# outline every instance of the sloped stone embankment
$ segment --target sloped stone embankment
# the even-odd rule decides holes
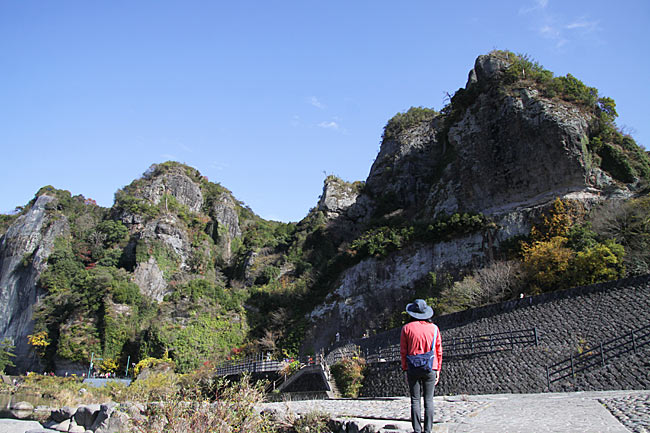
[[[443,361],[443,372],[436,395],[547,392],[546,366],[597,347],[603,341],[609,340],[650,323],[650,275],[571,289],[511,301],[439,317],[436,321],[442,331],[443,340],[455,337],[489,334],[536,327],[539,338],[539,346],[516,347],[512,350],[457,359],[448,358]],[[650,378],[647,373],[650,369],[650,344],[632,353],[608,361],[605,367],[595,367],[570,378],[552,383],[550,391],[574,391],[628,389],[650,389]],[[370,364],[361,395],[368,397],[408,395],[401,370],[397,362]],[[365,350],[372,351],[374,345],[398,344],[399,340],[399,328],[359,343]]]

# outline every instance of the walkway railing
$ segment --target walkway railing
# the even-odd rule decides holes
[[[444,355],[445,359],[469,357],[484,354],[514,349],[515,346],[530,346],[539,344],[539,335],[536,328],[527,329],[481,335],[450,338],[443,341]],[[400,360],[400,345],[396,344],[369,352],[362,354],[368,363],[395,361]],[[340,352],[328,355],[329,362],[335,362],[345,357],[351,355],[344,350],[336,349]]]
[[[538,333],[536,328],[527,329],[481,335],[450,338],[444,341],[444,355],[445,359],[468,357],[507,350],[512,350],[516,346],[538,345],[539,341]],[[251,373],[278,372],[289,362],[298,361],[303,365],[321,364],[325,361],[323,356],[308,356],[282,361],[271,359],[262,353],[242,359],[224,362],[216,367],[216,374],[223,376],[238,375],[246,372]],[[371,352],[359,353],[359,348],[355,346],[338,348],[327,356],[328,362],[333,364],[346,357],[361,356],[365,358],[367,363],[387,362],[400,360],[400,346],[398,344],[376,349]]]
[[[318,361],[317,357],[306,356],[282,361],[272,359],[266,355],[261,353],[246,358],[224,362],[218,365],[215,370],[217,375],[225,376],[234,375],[238,375],[246,372],[251,373],[279,372],[289,362],[298,361],[302,364],[307,365],[314,364]]]
[[[551,384],[568,377],[572,377],[579,373],[591,368],[598,367],[604,367],[609,359],[618,357],[631,352],[636,353],[639,348],[650,344],[650,324],[649,324],[616,338],[600,343],[595,347],[576,355],[573,355],[566,359],[546,367],[547,386],[550,389]]]
[[[537,346],[539,343],[539,336],[536,328],[517,330],[512,331],[465,337],[452,338],[444,340],[444,354],[446,358],[459,358],[497,352],[514,349],[515,346]]]

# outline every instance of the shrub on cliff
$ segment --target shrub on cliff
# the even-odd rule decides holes
[[[650,272],[650,195],[640,198],[624,202],[614,201],[607,202],[594,209],[591,216],[593,229],[600,237],[613,240],[625,248],[624,264],[628,273],[632,275],[640,275]]]
[[[382,140],[389,140],[396,139],[399,134],[403,131],[421,123],[433,121],[431,120],[440,113],[432,109],[421,107],[411,107],[406,113],[397,113],[394,117],[389,120],[384,129]]]

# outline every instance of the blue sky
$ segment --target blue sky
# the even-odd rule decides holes
[[[476,57],[497,48],[528,54],[559,76],[570,73],[617,101],[618,124],[649,149],[650,53],[650,1],[593,1],[528,0],[514,1],[283,1],[66,1],[0,0],[0,139],[2,166],[0,173],[0,211],[7,212],[27,203],[41,186],[50,185],[95,199],[102,206],[112,206],[114,192],[142,174],[152,163],[175,160],[189,164],[228,189],[265,219],[299,221],[317,202],[325,175],[335,174],[349,181],[364,180],[378,151],[383,125],[395,114],[415,105],[442,109],[445,94],[463,86]]]

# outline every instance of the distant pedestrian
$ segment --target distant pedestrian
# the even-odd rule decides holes
[[[409,389],[411,406],[411,419],[414,433],[431,433],[432,429],[434,408],[433,403],[434,390],[439,380],[442,361],[442,348],[440,332],[437,326],[430,321],[434,313],[431,307],[422,299],[416,299],[413,303],[407,304],[406,311],[411,317],[411,321],[402,327],[400,341],[401,366],[405,374]],[[424,431],[422,427],[421,397],[424,397]]]

